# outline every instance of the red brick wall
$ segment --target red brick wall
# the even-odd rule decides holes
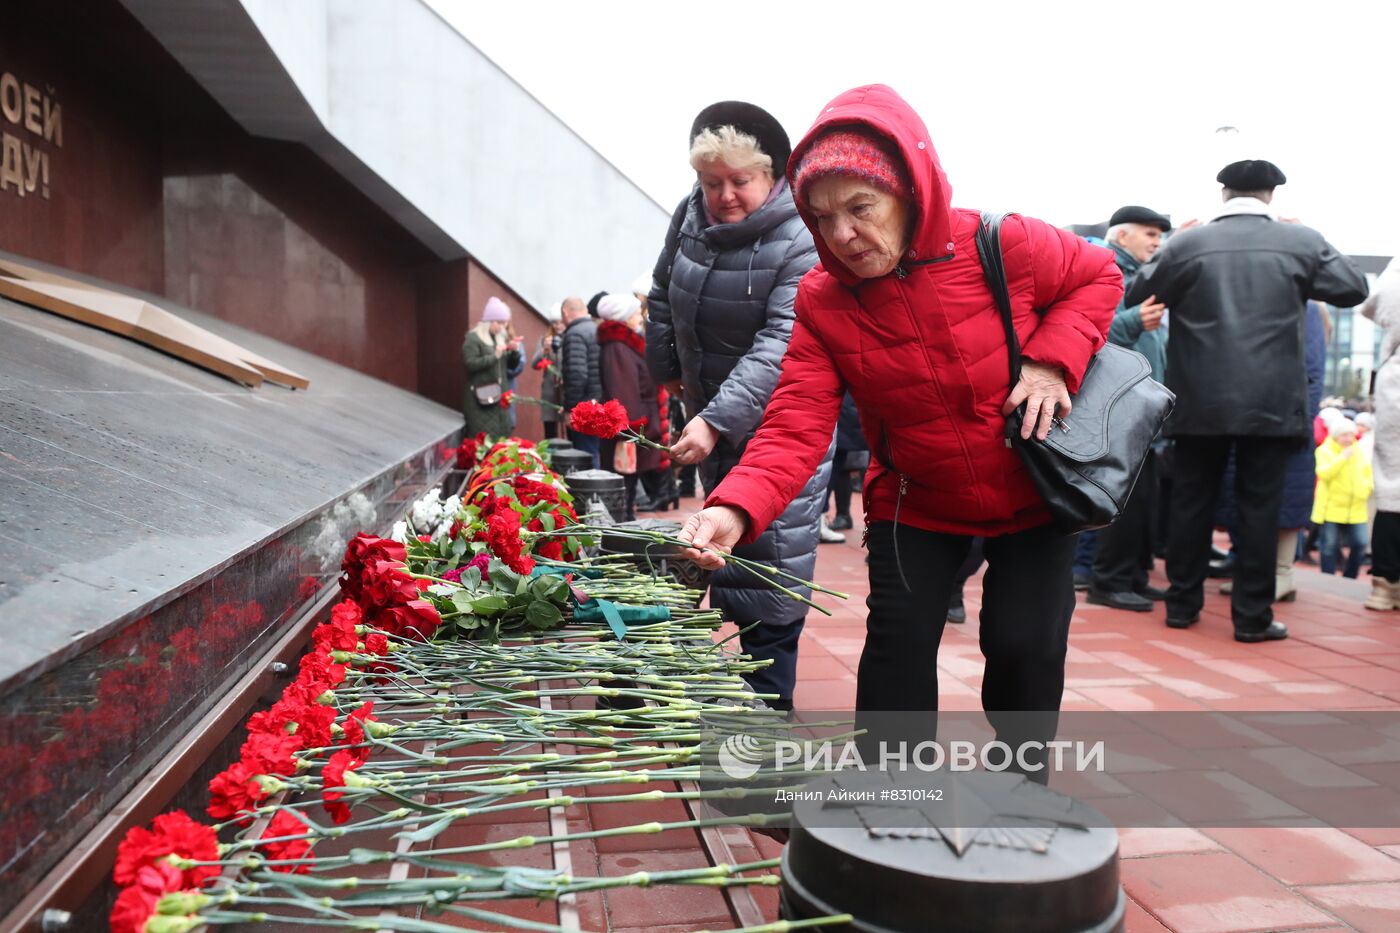
[[[50,163],[49,194],[0,191],[0,248],[157,294],[291,344],[460,409],[464,380],[460,351],[462,338],[493,293],[513,307],[513,323],[530,355],[546,325],[504,284],[470,258],[443,263],[304,146],[252,137],[236,125],[115,0],[52,0],[44,4],[18,4],[0,31],[0,68],[46,93],[62,107],[63,146],[45,145]],[[521,405],[517,410],[519,434],[540,437],[539,407]],[[538,396],[540,377],[527,367],[516,388],[521,395]],[[0,110],[0,130],[38,144],[21,126],[10,125]]]

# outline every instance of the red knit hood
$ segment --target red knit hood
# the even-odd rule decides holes
[[[918,213],[915,231],[904,261],[914,263],[941,260],[953,254],[951,190],[924,123],[907,103],[889,86],[874,84],[849,90],[832,100],[794,149],[787,165],[788,178],[792,178],[801,159],[816,137],[837,126],[857,126],[865,128],[891,140],[901,153],[913,184],[913,199]],[[811,231],[824,268],[845,285],[855,285],[862,281],[829,251],[806,205],[800,202],[796,205],[803,220]]]

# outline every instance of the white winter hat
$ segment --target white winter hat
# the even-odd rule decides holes
[[[636,278],[631,286],[632,293],[644,298],[649,294],[653,283],[652,277],[650,273],[644,273]]]
[[[557,302],[549,308],[545,310],[544,315],[547,321],[554,322],[562,321],[562,302]]]
[[[604,320],[626,323],[641,310],[640,301],[633,295],[608,294],[601,299],[598,304],[598,313],[600,318]]]

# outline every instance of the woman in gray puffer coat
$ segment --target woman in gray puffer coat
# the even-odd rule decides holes
[[[728,100],[709,106],[697,117],[691,132],[691,164],[697,170],[698,183],[673,216],[648,300],[647,360],[655,378],[681,396],[689,419],[671,454],[678,464],[698,463],[707,494],[735,466],[758,425],[777,382],[794,320],[793,304],[800,278],[818,261],[811,235],[799,217],[782,173],[791,149],[780,123],[759,107]],[[770,705],[790,710],[795,679],[798,641],[807,608],[732,564],[714,574],[709,600],[742,628],[759,623],[740,637],[744,652],[774,664],[747,676],[755,691],[779,695]],[[741,556],[777,566],[806,580],[813,577],[819,525],[830,468],[830,453],[793,502],[758,541],[737,551]]]

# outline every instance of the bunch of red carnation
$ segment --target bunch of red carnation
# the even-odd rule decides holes
[[[369,632],[360,638],[361,608],[347,599],[333,608],[330,619],[312,632],[312,648],[300,661],[298,675],[272,707],[250,717],[239,759],[211,780],[208,813],[213,819],[250,825],[253,811],[275,791],[280,778],[294,776],[302,766],[301,752],[343,744],[330,759],[359,767],[369,758],[371,746],[365,743],[367,723],[373,720],[373,705],[368,701],[339,720],[332,705],[334,689],[345,680],[349,666],[373,670],[378,663],[370,658],[388,656],[391,646],[383,633]],[[194,891],[219,875],[219,867],[186,862],[219,862],[220,853],[215,829],[178,810],[156,816],[150,828],[134,826],[120,843],[113,878],[122,889],[111,914],[112,929],[121,933],[142,933],[164,896]],[[307,823],[290,811],[278,810],[257,844],[272,870],[303,873],[309,869],[313,835]],[[351,543],[357,556],[347,555],[347,564],[355,564],[380,547],[376,539]],[[348,819],[349,807],[341,803],[331,814],[338,823]],[[190,902],[191,913],[200,905]]]
[[[512,404],[516,393],[512,390],[505,390],[501,397],[500,404],[502,408],[509,408]]]
[[[618,400],[614,399],[601,404],[595,401],[580,402],[569,412],[569,425],[571,429],[580,433],[606,439],[613,439],[620,433],[629,430],[630,420],[625,408]]]

